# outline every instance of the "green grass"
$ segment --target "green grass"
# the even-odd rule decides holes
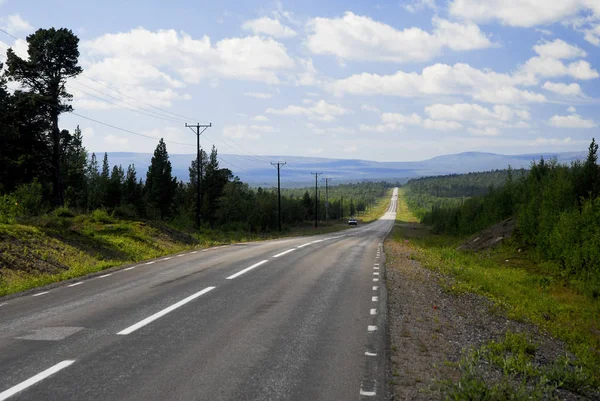
[[[378,219],[385,213],[390,203],[390,200],[394,189],[389,189],[384,196],[379,199],[374,206],[370,207],[367,211],[360,215],[358,218],[362,223],[369,223]]]
[[[600,384],[600,300],[585,296],[559,277],[549,276],[524,252],[520,252],[509,244],[488,252],[474,253],[455,250],[457,246],[463,242],[465,238],[426,234],[420,237],[411,238],[411,247],[416,251],[413,255],[424,267],[440,272],[452,278],[444,283],[446,290],[457,294],[468,292],[482,295],[493,301],[498,311],[506,314],[511,319],[533,323],[555,337],[564,341],[568,350],[575,355],[590,386],[598,388]],[[400,195],[401,209],[405,215],[398,214],[397,220],[404,221],[410,219],[404,200]],[[403,227],[397,226],[393,232],[394,240],[403,241],[405,236]],[[493,397],[483,399],[502,399]],[[501,385],[497,390],[502,391]]]

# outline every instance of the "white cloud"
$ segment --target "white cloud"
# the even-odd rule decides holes
[[[225,126],[223,129],[223,135],[230,138],[235,139],[245,139],[256,140],[260,138],[261,136],[259,132],[261,130],[253,130],[252,127],[248,127],[244,125],[238,124],[239,125]]]
[[[285,46],[271,38],[252,36],[241,38],[229,38],[223,39],[212,45],[209,37],[205,36],[201,39],[195,39],[185,33],[179,33],[174,30],[166,30],[150,31],[143,28],[137,28],[128,32],[104,35],[93,40],[81,43],[81,47],[90,59],[104,56],[106,60],[118,60],[117,65],[131,63],[139,67],[145,65],[144,69],[166,67],[170,68],[179,74],[182,80],[188,83],[196,83],[208,78],[226,78],[276,83],[280,81],[279,72],[295,69],[295,62],[287,53]],[[127,79],[134,79],[136,74],[127,74]]]
[[[542,44],[538,44],[534,46],[534,51],[540,56],[544,58],[565,59],[569,59],[582,57],[586,57],[587,53],[579,47],[569,44],[560,39],[557,39],[551,42],[543,42]]]
[[[314,54],[327,54],[335,56],[341,59],[404,62],[413,61],[426,61],[438,55],[445,48],[460,51],[479,49],[490,47],[492,43],[476,24],[468,23],[457,23],[434,17],[433,21],[434,29],[432,34],[416,27],[398,30],[391,26],[374,20],[368,17],[346,12],[342,18],[314,18],[308,22],[309,36],[307,40],[307,46]]]
[[[542,28],[536,28],[535,31],[547,36],[553,35],[553,32],[551,30]]]
[[[566,110],[571,113],[575,113],[576,112],[576,108],[572,106],[571,106]]]
[[[547,99],[541,94],[519,89],[514,86],[530,78],[519,76],[513,76],[488,70],[481,70],[464,63],[458,63],[452,66],[438,63],[424,68],[421,73],[414,72],[408,73],[401,71],[391,75],[382,75],[367,73],[353,75],[347,78],[334,81],[325,86],[327,90],[339,96],[345,93],[359,95],[388,95],[404,97],[419,97],[431,95],[463,95],[470,96],[475,99],[493,103],[506,103],[510,104],[534,102],[543,102]]]
[[[365,104],[364,103],[361,107],[361,110],[366,111],[378,113],[380,113],[380,110],[376,107],[371,105]]]
[[[496,20],[505,25],[523,27],[531,27],[536,25],[549,24],[567,19],[575,16],[580,12],[592,12],[600,15],[600,3],[596,0],[515,0],[510,1],[500,0],[451,0],[449,4],[450,15],[478,22],[485,22]]]
[[[584,39],[590,43],[596,46],[600,46],[600,24],[594,24],[588,29],[584,30]]]
[[[243,29],[251,31],[256,35],[264,34],[270,36],[277,38],[288,38],[296,36],[296,32],[289,27],[284,25],[277,19],[266,17],[260,18],[246,21],[242,26]]]
[[[469,128],[469,132],[473,134],[473,135],[482,136],[498,136],[500,133],[497,127],[487,127],[485,128]]]
[[[33,33],[34,28],[29,22],[25,20],[18,14],[14,14],[4,17],[0,17],[0,27],[10,33],[15,35],[25,33]]]
[[[427,119],[423,121],[423,128],[444,131],[450,131],[457,130],[463,128],[462,124],[454,121],[436,120]]]
[[[554,83],[549,81],[544,83],[543,88],[547,90],[561,95],[568,96],[580,96],[584,93],[582,93],[580,85],[576,83],[567,84],[561,83]]]
[[[283,109],[276,109],[270,108],[266,110],[266,113],[278,115],[297,115],[306,116],[311,119],[323,121],[332,121],[336,119],[336,117],[350,113],[350,110],[336,104],[327,103],[326,101],[321,100],[308,107],[306,107],[291,105]]]
[[[320,154],[324,152],[324,149],[322,148],[308,148],[307,151],[310,155],[311,154],[315,155]]]
[[[592,128],[597,127],[597,123],[592,120],[587,120],[576,114],[571,114],[573,115],[563,116],[555,115],[548,120],[549,124],[555,127],[562,128]]]
[[[257,115],[253,117],[252,120],[257,121],[267,121],[269,120],[266,116],[262,115]]]
[[[276,132],[276,129],[273,127],[269,125],[251,125],[250,128],[251,131],[259,132],[268,133]]]
[[[491,109],[475,104],[468,104],[462,103],[460,104],[435,104],[425,107],[425,112],[429,115],[431,119],[438,120],[468,121],[489,120],[496,120],[506,122],[514,120],[517,116],[523,119],[530,119],[529,113],[525,110],[518,110],[502,105],[496,105]]]
[[[268,99],[272,98],[272,94],[268,93],[251,92],[247,92],[243,95],[259,99]]]
[[[104,137],[104,141],[109,145],[115,145],[123,147],[127,145],[129,141],[127,137],[123,136],[118,136],[113,134],[109,134]]]
[[[93,138],[95,136],[95,132],[93,128],[91,127],[86,127],[82,129],[82,137],[86,140]]]
[[[346,147],[342,150],[347,153],[353,153],[357,152],[357,146],[355,145],[351,145]]]
[[[541,57],[536,56],[529,59],[521,68],[519,73],[529,77],[534,83],[538,77],[551,77],[570,76],[576,79],[587,80],[597,78],[600,76],[596,70],[592,68],[589,62],[583,60],[579,60],[566,65],[561,60],[553,58]]]

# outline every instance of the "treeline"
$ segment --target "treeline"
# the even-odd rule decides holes
[[[525,177],[528,171],[524,169],[512,170],[493,170],[489,171],[426,177],[409,180],[404,187],[408,205],[415,216],[421,219],[434,207],[443,209],[456,207],[462,205],[466,199],[475,196],[482,196],[503,186],[510,175],[514,178]]]
[[[542,158],[537,162],[533,163],[527,175],[516,179],[510,169],[505,185],[499,188],[495,188],[483,196],[473,197],[467,200],[460,206],[447,208],[443,207],[436,207],[424,216],[423,222],[431,225],[436,232],[454,234],[470,234],[512,216],[517,217],[517,228],[516,239],[522,245],[531,248],[539,259],[553,262],[560,267],[561,272],[579,277],[592,287],[595,296],[600,296],[600,170],[597,157],[598,145],[592,140],[586,161],[573,161],[570,165],[561,165],[554,159],[547,161]]]
[[[393,186],[387,182],[381,181],[379,182],[367,182],[344,184],[326,187],[325,185],[320,185],[317,194],[319,201],[318,213],[320,219],[325,219],[326,212],[329,220],[334,220],[341,219],[351,216],[359,216],[375,204],[377,200],[384,196],[388,189]],[[308,187],[306,188],[282,189],[282,195],[286,196],[292,199],[302,198],[303,202],[310,212],[308,218],[313,219],[314,201],[315,187]],[[325,206],[328,199],[328,207]]]
[[[0,222],[9,222],[54,211],[59,214],[88,213],[100,209],[122,218],[158,219],[168,221],[180,227],[193,227],[197,213],[197,162],[193,161],[189,169],[189,182],[185,183],[173,176],[166,145],[162,138],[158,144],[145,177],[139,177],[134,165],[111,167],[107,155],[89,154],[83,144],[82,133],[78,126],[73,132],[59,128],[58,119],[61,114],[73,111],[70,101],[72,97],[65,89],[68,80],[80,74],[82,70],[78,63],[78,39],[69,29],[39,29],[27,37],[29,59],[22,59],[9,48],[5,65],[0,65]],[[258,232],[274,230],[278,227],[277,190],[253,189],[232,175],[232,171],[219,167],[217,151],[214,146],[210,154],[201,153],[201,197],[200,212],[203,227]],[[303,191],[298,194],[290,192],[282,196],[282,222],[285,228],[314,218],[318,205],[319,219],[325,219],[325,196],[315,198],[312,192]],[[360,184],[345,192],[349,197],[337,205],[331,198],[329,204],[330,218],[334,219],[366,209],[382,194],[382,184],[372,185]],[[7,88],[8,80],[17,84],[22,88],[11,93]]]

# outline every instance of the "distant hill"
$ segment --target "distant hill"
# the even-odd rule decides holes
[[[445,155],[422,161],[412,162],[381,162],[362,160],[334,159],[313,157],[283,156],[264,156],[221,154],[219,156],[221,167],[229,168],[243,181],[255,186],[271,187],[276,185],[276,169],[268,163],[272,161],[284,161],[288,163],[282,169],[282,186],[289,187],[305,186],[314,183],[314,177],[309,173],[317,171],[333,178],[336,183],[383,180],[404,182],[415,177],[503,169],[511,166],[516,169],[528,167],[532,161],[537,160],[543,155],[546,160],[555,157],[562,163],[568,163],[577,159],[585,159],[587,152],[545,153],[514,155],[507,155],[479,152],[466,152],[458,154]],[[111,165],[121,165],[125,168],[130,164],[135,164],[139,177],[144,178],[152,156],[150,153],[110,152],[108,156]],[[173,174],[183,181],[189,181],[188,167],[196,155],[190,154],[171,154],[170,158],[173,168]]]

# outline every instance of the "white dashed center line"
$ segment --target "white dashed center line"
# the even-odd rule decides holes
[[[299,248],[303,248],[304,247],[313,244],[310,242],[308,243],[306,243],[297,247],[299,250]]]
[[[83,284],[83,281],[79,282],[78,282],[68,285],[68,287],[72,287],[77,286]]]
[[[379,278],[373,278],[373,282],[378,282],[379,280]]]
[[[376,394],[376,392],[374,391],[365,391],[361,389],[360,391],[360,395],[365,396],[375,396]]]
[[[199,251],[192,251],[191,254],[195,254]]]
[[[368,330],[369,332],[373,332],[377,330],[377,326],[372,325],[368,325]]]
[[[43,295],[49,293],[49,291],[45,291],[45,292],[38,293],[33,295],[35,297]]]
[[[149,265],[156,263],[155,262],[155,261],[151,261],[144,264]]]
[[[138,266],[133,266],[131,267],[123,269],[125,270],[125,271],[134,269]]]
[[[98,277],[100,278],[103,278],[108,277],[112,275],[112,273],[107,273],[109,274],[105,274]]]
[[[377,302],[378,300],[378,296],[373,296],[372,299],[373,302]]]
[[[162,261],[166,261],[172,259],[172,257],[165,257],[167,258],[163,258]]]
[[[262,261],[257,263],[232,275],[226,278],[227,280],[233,279],[249,271],[254,269],[267,262],[268,262],[268,260],[264,260]]]
[[[284,255],[294,251],[296,249],[294,248],[293,248],[273,256],[275,258],[277,258]]]
[[[127,335],[152,322],[182,306],[188,303],[202,295],[212,290],[217,287],[208,287],[170,306],[127,328],[117,333],[117,335]]]
[[[371,315],[375,315],[377,314],[377,310],[375,309],[370,309],[370,313]]]
[[[75,362],[74,360],[65,360],[28,379],[13,387],[0,393],[0,401],[3,401],[14,395],[39,382],[65,368],[69,366]]]
[[[367,356],[377,356],[377,353],[372,353],[368,351],[366,351],[365,354]]]
[[[185,255],[183,254],[180,254],[176,255],[176,257],[181,257]]]

